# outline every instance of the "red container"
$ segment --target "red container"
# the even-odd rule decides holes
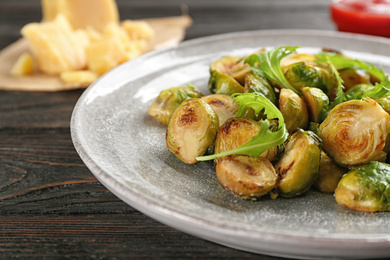
[[[339,31],[366,34],[386,37],[390,37],[390,0],[333,0],[330,7],[332,18],[337,26]]]

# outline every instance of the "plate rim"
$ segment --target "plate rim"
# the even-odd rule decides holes
[[[353,39],[371,42],[379,42],[390,46],[390,39],[376,36],[371,36],[333,31],[296,29],[292,30],[279,29],[277,30],[258,30],[226,33],[192,39],[182,42],[178,46],[152,52],[135,59],[124,64],[107,73],[100,78],[87,89],[83,93],[77,102],[72,113],[70,124],[71,135],[72,141],[77,152],[82,160],[94,176],[111,192],[123,201],[137,210],[158,221],[186,233],[208,240],[231,247],[251,252],[258,253],[264,252],[268,255],[299,258],[326,257],[324,254],[313,252],[304,254],[294,251],[292,247],[298,243],[292,241],[298,239],[303,240],[314,248],[319,246],[323,249],[337,251],[338,256],[345,258],[352,256],[344,250],[346,246],[353,247],[362,252],[368,249],[373,249],[373,245],[376,245],[378,250],[385,250],[382,248],[390,245],[390,233],[386,237],[373,239],[351,238],[324,238],[317,236],[310,237],[306,236],[300,237],[296,235],[289,236],[284,234],[280,235],[270,232],[265,232],[253,234],[248,230],[237,230],[232,226],[224,225],[214,221],[206,221],[195,216],[189,216],[181,212],[166,208],[163,204],[158,203],[141,196],[124,185],[115,181],[110,174],[99,168],[98,166],[84,149],[82,139],[77,130],[81,126],[80,114],[82,110],[83,103],[93,89],[99,87],[99,83],[103,78],[107,77],[119,70],[124,66],[131,66],[132,63],[145,60],[154,55],[161,55],[162,53],[169,52],[199,44],[222,39],[233,38],[240,36],[259,34],[260,35],[278,35],[283,34],[296,36],[297,35],[308,35],[315,36],[317,35],[347,39]],[[243,245],[238,246],[231,242],[232,233],[236,233],[233,237],[247,236],[255,242],[261,240],[268,243],[277,241],[285,246],[283,250],[275,253],[273,249],[272,245],[268,245],[270,249],[269,252],[253,250],[253,248],[243,248]],[[211,234],[201,234],[196,230],[189,230],[182,225],[192,224],[201,230],[203,225],[207,225],[210,232],[210,226],[213,227]],[[221,241],[217,237],[221,235],[227,235],[228,239]],[[171,220],[172,216],[179,221],[176,225]],[[390,248],[381,253],[390,254]],[[154,210],[150,210],[145,205],[149,206]],[[369,241],[370,246],[366,246]],[[363,253],[361,257],[366,257]],[[116,190],[115,187],[121,187]]]

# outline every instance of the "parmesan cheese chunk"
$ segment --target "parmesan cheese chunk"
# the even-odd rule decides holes
[[[43,17],[43,21],[51,21],[55,19],[59,13],[67,18],[74,29],[84,29],[90,26],[99,31],[102,31],[106,25],[112,22],[119,23],[119,15],[117,6],[115,0],[41,0]]]
[[[94,39],[86,49],[88,64],[88,68],[94,72],[100,75],[110,70],[118,65],[141,55],[145,48],[145,41],[141,40],[131,40],[127,31],[122,28],[118,23],[110,23],[105,28],[101,34],[101,37]]]
[[[83,38],[85,40],[81,40],[80,34],[75,32],[71,27],[67,19],[63,15],[58,15],[56,19],[52,22],[32,23],[28,24],[22,28],[21,33],[28,40],[32,52],[36,58],[38,67],[43,72],[52,75],[57,75],[64,71],[75,70],[79,70],[85,68],[87,63],[86,59],[85,48],[87,37]]]
[[[150,39],[154,36],[154,32],[153,30],[147,22],[143,21],[126,20],[121,23],[121,27],[128,35],[131,40],[147,40],[145,41],[152,40]]]
[[[18,59],[11,69],[10,74],[14,76],[20,76],[33,75],[34,73],[34,62],[32,57],[30,53],[23,53]]]
[[[43,17],[43,21],[52,21],[58,14],[62,14],[67,18],[74,29],[84,29],[90,26],[99,31],[103,30],[106,25],[112,22],[119,23],[119,15],[117,6],[115,0],[41,0]]]
[[[86,70],[84,71],[70,71],[62,72],[60,75],[61,80],[65,83],[72,84],[90,85],[92,83],[98,78],[97,74],[91,71]]]

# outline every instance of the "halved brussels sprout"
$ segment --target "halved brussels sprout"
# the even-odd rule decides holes
[[[321,152],[321,156],[319,170],[319,175],[316,181],[314,182],[313,187],[318,190],[322,192],[329,193],[334,193],[335,190],[339,182],[342,177],[348,170],[348,169],[340,166],[335,163],[323,152]]]
[[[241,69],[236,64],[241,61],[242,58],[238,57],[230,56],[224,56],[219,59],[213,62],[210,66],[210,78],[208,84],[208,88],[212,94],[226,94],[230,95],[234,93],[244,93],[244,88],[232,75],[233,71]]]
[[[276,95],[274,90],[268,81],[268,80],[261,76],[257,74],[253,74],[251,73],[246,75],[245,82],[244,92],[246,93],[250,93],[254,92],[263,94],[263,95],[273,103],[276,104]]]
[[[215,154],[227,151],[235,148],[251,140],[260,130],[260,123],[257,121],[248,118],[242,117],[229,118],[219,129],[216,137],[215,146]],[[261,154],[260,157],[266,158],[271,161],[274,160],[279,151],[279,147],[272,147]]]
[[[322,141],[322,146],[326,153],[337,163],[342,166],[349,167],[368,163],[381,153],[385,145],[390,128],[390,116],[373,100],[369,98],[365,98],[362,100],[353,100],[342,103],[334,107],[329,113],[326,119],[319,125],[318,134]]]
[[[277,186],[277,193],[283,197],[291,197],[299,195],[307,191],[318,177],[318,173],[321,153],[318,137],[313,133],[309,131],[297,130],[291,135],[289,137],[285,146],[285,151],[280,160],[275,165],[276,172],[278,173],[279,179]]]
[[[311,122],[320,123],[326,118],[329,105],[329,98],[321,89],[317,88],[305,87],[301,89],[305,103],[307,104]]]
[[[331,72],[326,68],[318,66],[310,65],[303,61],[302,62],[294,63],[284,67],[284,74],[287,80],[296,90],[300,91],[304,87],[313,87],[320,88],[324,93],[328,94],[332,92],[335,87],[335,80],[333,77]]]
[[[283,115],[288,132],[291,133],[299,128],[306,129],[308,126],[309,119],[307,107],[305,101],[298,95],[293,91],[289,89],[281,89],[279,99],[279,109]]]
[[[169,119],[176,108],[184,101],[191,98],[198,98],[202,96],[202,95],[193,85],[189,84],[188,86],[184,86],[174,87],[161,91],[158,96],[151,105],[148,110],[148,114],[160,122],[166,125],[168,124]]]
[[[351,209],[368,212],[385,211],[390,211],[390,166],[389,164],[373,161],[370,163],[360,166],[354,168],[345,175],[343,177],[340,181],[335,191],[335,199],[339,204]]]
[[[343,81],[344,91],[347,91],[353,87],[359,84],[371,84],[370,81],[370,76],[366,71],[357,69],[349,68],[345,69],[339,70],[340,77],[341,77]]]
[[[208,88],[211,93],[216,94],[225,94],[230,95],[234,93],[243,93],[245,88],[232,77],[229,75],[221,73],[217,71],[212,71],[211,74],[208,84]]]
[[[211,107],[207,103],[200,99],[190,99],[183,102],[174,112],[169,121],[166,136],[166,143],[168,148],[174,155],[187,164],[193,164],[197,162],[196,157],[203,155],[209,146],[213,145],[219,125],[219,120],[217,115]]]
[[[237,112],[238,108],[237,104],[233,102],[233,98],[229,95],[219,94],[210,94],[212,95],[207,95],[200,98],[203,100],[212,107],[217,114],[219,118],[219,125],[221,125],[228,119],[232,117],[234,117]]]
[[[252,156],[240,155],[231,155],[225,157],[216,164],[216,174],[219,181],[222,186],[239,197],[245,199],[256,199],[266,194],[276,186],[277,180],[277,175],[273,166],[270,161],[264,158],[256,158]]]

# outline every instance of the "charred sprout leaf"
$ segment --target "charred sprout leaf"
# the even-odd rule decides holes
[[[216,175],[221,185],[226,189],[243,199],[256,199],[266,194],[276,186],[277,180],[277,175],[273,166],[269,160],[262,158],[256,158],[251,156],[241,155],[231,155],[220,160],[216,166]]]
[[[207,103],[197,97],[196,99],[190,99],[183,102],[173,113],[169,122],[166,134],[166,143],[168,148],[174,155],[187,164],[192,164],[197,162],[196,157],[203,155],[207,150],[209,146],[213,145],[219,125],[218,115],[214,111]]]
[[[257,74],[261,75],[267,79],[280,85],[281,87],[290,89],[299,95],[299,91],[292,87],[285,77],[280,64],[282,59],[287,56],[295,52],[299,47],[297,46],[282,46],[284,47],[275,48],[271,50],[264,52],[251,55],[245,59],[245,63],[249,64],[252,71]]]
[[[291,133],[299,128],[306,129],[309,121],[309,117],[306,103],[302,98],[290,89],[281,89],[279,97],[279,109],[283,116],[285,120],[286,127],[289,133]]]
[[[202,161],[211,160],[229,155],[236,154],[250,155],[257,157],[265,151],[272,147],[280,145],[284,143],[288,136],[288,132],[285,125],[283,116],[279,110],[267,98],[260,94],[246,93],[240,94],[238,93],[234,95],[236,103],[237,101],[239,108],[236,116],[243,116],[249,108],[254,110],[257,115],[264,109],[268,119],[278,119],[278,128],[273,132],[270,128],[271,124],[269,120],[264,120],[260,121],[260,130],[257,135],[253,137],[250,141],[234,149],[225,152],[207,156],[198,157],[197,160]]]
[[[237,63],[239,63],[242,58],[241,57],[233,56],[224,56],[214,61],[210,64],[210,72],[215,71],[217,71],[224,74],[230,75],[232,72],[232,68],[234,68],[235,67]]]
[[[328,52],[324,52],[322,53],[316,54],[317,58],[318,58],[318,62],[326,62],[330,61],[331,63],[335,65],[338,70],[345,69],[349,68],[362,69],[366,71],[370,74],[377,78],[381,81],[385,78],[385,74],[383,70],[379,69],[372,64],[371,63],[367,63],[357,59],[354,59],[343,56],[339,54]]]
[[[276,95],[274,90],[268,81],[263,77],[261,75],[250,73],[245,78],[245,85],[244,92],[247,93],[261,93],[273,103],[276,104]]]
[[[188,84],[188,86],[184,86],[174,87],[161,91],[158,96],[151,105],[148,110],[148,114],[163,124],[167,125],[171,115],[178,106],[184,101],[191,98],[198,98],[202,96],[202,95],[192,84]]]
[[[335,198],[338,203],[351,209],[368,212],[385,211],[390,211],[390,167],[388,164],[374,161],[365,165],[359,166],[354,168],[345,175],[340,181],[335,192]]]
[[[301,194],[307,191],[318,177],[318,172],[320,160],[321,150],[319,146],[320,139],[313,133],[309,131],[297,130],[289,137],[285,146],[285,151],[280,160],[275,165],[276,172],[278,173],[279,179],[277,186],[277,193],[283,197],[293,197]]]
[[[349,167],[368,163],[381,153],[384,147],[389,131],[390,117],[377,102],[369,98],[365,98],[362,100],[355,100],[347,101],[338,105],[331,110],[326,118],[320,125],[317,133],[322,140],[322,146],[326,153],[337,163],[342,166]]]

